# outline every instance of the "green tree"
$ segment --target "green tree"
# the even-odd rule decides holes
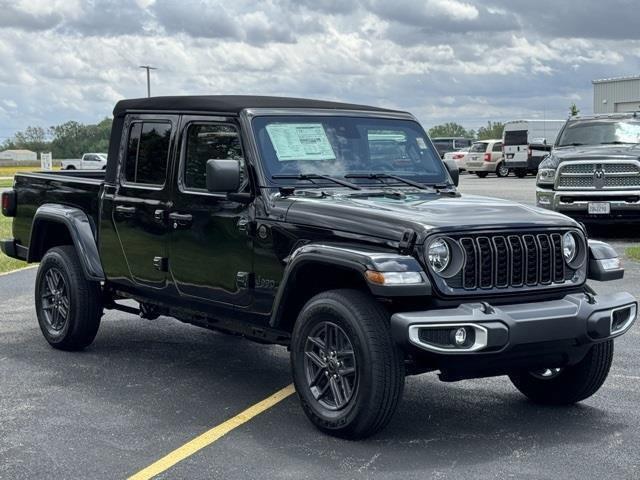
[[[575,116],[579,115],[580,111],[580,109],[576,106],[575,102],[571,104],[570,109],[570,114],[571,116]]]
[[[85,125],[75,121],[70,121],[50,128],[50,132],[53,139],[51,143],[51,148],[54,158],[79,158],[83,153],[92,152],[107,152],[112,122],[111,118],[106,118],[97,124]]]
[[[494,122],[488,121],[486,126],[481,127],[478,129],[477,136],[478,140],[498,139],[502,137],[504,126],[503,122]]]
[[[436,137],[471,137],[473,132],[469,132],[461,125],[457,123],[453,122],[448,122],[443,124],[437,125],[429,129],[429,136],[433,138]]]
[[[41,127],[37,127],[29,126],[23,131],[16,133],[13,138],[6,142],[11,148],[18,149],[24,149],[33,151],[38,153],[48,151],[50,146],[50,142],[48,142],[45,130]]]

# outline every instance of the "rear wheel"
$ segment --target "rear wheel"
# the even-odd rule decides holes
[[[501,162],[498,166],[496,170],[496,175],[499,177],[506,177],[508,176],[510,171],[508,167],[506,166],[504,162]]]
[[[522,168],[516,168],[514,172],[517,178],[524,178],[527,174],[527,170]]]
[[[480,178],[486,178],[488,176],[488,172],[476,172],[476,175]]]
[[[594,345],[584,359],[577,364],[562,368],[550,368],[517,372],[509,376],[512,382],[517,389],[535,403],[551,405],[566,405],[579,402],[595,394],[606,380],[612,363],[614,348],[612,339],[605,342]]]
[[[303,308],[293,329],[291,348],[291,360],[295,386],[303,408],[310,421],[319,429],[334,436],[353,439],[368,437],[381,429],[390,421],[401,397],[404,384],[404,370],[403,359],[391,337],[388,314],[374,299],[364,293],[353,290],[333,290],[316,295]]]
[[[91,344],[96,336],[100,323],[102,308],[99,282],[86,281],[81,264],[74,247],[70,246],[54,247],[46,253],[40,264],[36,280],[35,304],[39,326],[45,338],[52,347],[64,350],[80,350]]]

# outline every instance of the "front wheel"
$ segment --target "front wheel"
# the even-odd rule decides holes
[[[517,389],[535,403],[550,405],[567,405],[579,402],[595,394],[606,380],[612,363],[614,350],[613,339],[605,342],[594,345],[584,359],[574,365],[561,368],[549,368],[530,371],[522,371],[509,375],[510,379]]]
[[[499,177],[506,177],[508,176],[510,171],[508,167],[506,166],[504,162],[501,162],[498,166],[496,170],[496,175]]]
[[[514,171],[517,178],[522,178],[526,177],[527,173],[527,170],[522,168],[516,168],[515,171]]]
[[[294,383],[303,408],[310,421],[323,432],[343,438],[355,439],[367,437],[382,429],[392,418],[402,394],[404,383],[404,368],[403,359],[391,337],[388,314],[374,299],[362,292],[353,290],[332,290],[314,296],[303,308],[294,327],[291,345],[291,358]]]
[[[102,314],[102,307],[99,283],[90,281],[85,278],[80,261],[74,247],[70,246],[54,247],[46,253],[40,264],[36,278],[35,303],[38,322],[44,337],[52,347],[63,350],[81,350],[92,343],[98,331]]]

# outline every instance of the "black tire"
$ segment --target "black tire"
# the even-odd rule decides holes
[[[36,279],[35,301],[38,323],[45,338],[52,347],[63,350],[81,350],[92,343],[98,331],[102,314],[100,283],[86,280],[78,255],[73,246],[61,246],[50,249],[41,260]],[[59,292],[52,295],[52,291]]]
[[[526,177],[527,173],[527,171],[526,169],[516,168],[514,172],[517,178],[522,178]]]
[[[316,427],[325,433],[342,438],[357,439],[368,437],[385,427],[391,419],[401,398],[404,385],[404,359],[391,337],[388,313],[370,295],[354,290],[332,290],[317,295],[310,299],[303,308],[293,329],[291,347],[291,360],[294,383],[305,414]],[[346,337],[353,352],[355,377],[351,377],[351,396],[346,395],[347,403],[339,409],[337,400],[331,409],[330,400],[320,394],[317,399],[312,389],[320,390],[321,381],[326,380],[325,388],[329,381],[322,375],[331,376],[328,372],[330,359],[326,358],[327,369],[323,370],[308,358],[309,346],[316,347],[319,339],[326,345],[326,337],[312,337],[313,331],[327,327],[334,324],[345,337],[341,340],[344,348]],[[318,369],[318,387],[313,387],[309,377],[309,363]],[[341,386],[344,379],[341,375],[336,384]],[[335,399],[330,388],[326,388]]]
[[[528,371],[518,372],[509,376],[515,387],[532,401],[539,404],[552,405],[567,405],[576,403],[586,399],[596,393],[606,380],[612,363],[614,348],[613,339],[605,342],[594,345],[584,359],[577,364],[563,368],[554,376],[545,380]]]
[[[488,176],[488,172],[481,171],[483,172],[477,171],[479,172],[475,172],[478,177],[481,178],[486,178]]]
[[[76,168],[74,166],[70,165],[66,167],[66,170],[75,170]]]
[[[502,161],[501,163],[497,165],[496,170],[496,175],[501,178],[506,177],[509,175],[510,171],[504,164]]]

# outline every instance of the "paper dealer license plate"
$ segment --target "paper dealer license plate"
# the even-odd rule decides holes
[[[610,214],[610,204],[607,202],[588,202],[588,213],[598,215],[606,214]]]

